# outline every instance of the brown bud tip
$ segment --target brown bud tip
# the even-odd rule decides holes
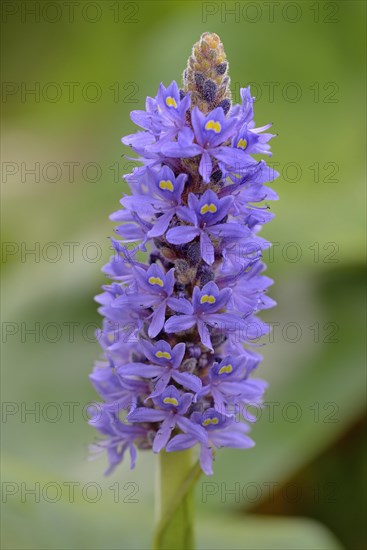
[[[231,94],[229,86],[230,80],[227,74],[228,70],[228,64],[223,46],[218,36],[214,33],[204,33],[198,42],[193,46],[192,53],[188,60],[187,67],[184,72],[183,76],[184,86],[184,92],[191,92],[192,107],[196,105],[205,114],[217,107],[225,101],[226,106],[231,99]]]

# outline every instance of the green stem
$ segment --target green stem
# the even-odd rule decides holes
[[[153,550],[192,550],[194,546],[194,535],[193,528],[194,488],[201,472],[198,462],[194,463],[192,450],[168,453],[163,451],[157,456],[159,460],[156,493],[156,529],[153,541]]]

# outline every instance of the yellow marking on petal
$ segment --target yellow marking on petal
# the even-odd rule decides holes
[[[216,302],[216,299],[211,295],[203,295],[200,300],[200,302],[201,304],[208,303],[212,304]]]
[[[159,185],[160,189],[165,190],[172,192],[174,191],[174,187],[172,181],[170,180],[161,180],[159,183]]]
[[[215,204],[211,203],[210,204],[206,204],[201,207],[200,212],[202,214],[206,214],[207,212],[214,213],[217,211],[217,208]]]
[[[229,364],[221,367],[218,373],[219,374],[224,374],[224,373],[228,374],[232,372],[233,370],[233,366],[230,364]]]
[[[219,421],[217,417],[212,417],[214,418],[209,418],[205,419],[202,423],[203,426],[207,426],[211,424],[216,425],[220,422]]]
[[[177,109],[177,105],[176,101],[173,97],[169,96],[168,96],[165,101],[167,106],[170,107],[175,107],[173,108]]]
[[[172,359],[171,358],[171,354],[167,352],[159,351],[154,355],[158,358]]]
[[[211,130],[215,132],[217,134],[221,132],[221,125],[218,121],[212,120],[210,120],[206,123],[205,128],[207,130]]]
[[[161,287],[165,286],[164,285],[163,280],[158,277],[150,277],[148,280],[148,282],[152,285],[157,285]]]
[[[242,138],[238,141],[237,146],[237,148],[241,148],[241,149],[245,150],[247,146],[247,140],[243,138]]]
[[[163,399],[163,403],[167,404],[171,404],[175,406],[178,406],[178,402],[176,398],[170,397],[166,397]]]

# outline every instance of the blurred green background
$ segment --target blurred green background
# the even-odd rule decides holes
[[[87,461],[89,445],[96,435],[86,422],[86,404],[97,398],[87,378],[100,351],[92,333],[100,321],[93,298],[105,278],[99,271],[109,256],[110,213],[119,208],[119,199],[126,188],[120,175],[131,170],[132,163],[121,156],[127,153],[119,138],[135,130],[128,112],[143,107],[146,95],[155,95],[159,82],[179,81],[192,47],[204,31],[218,32],[226,48],[235,100],[240,87],[252,82],[257,126],[272,121],[279,137],[273,141],[273,163],[282,175],[273,185],[282,199],[273,206],[277,218],[262,232],[275,246],[265,257],[269,274],[276,282],[270,293],[280,305],[263,317],[275,324],[272,339],[262,350],[265,359],[259,373],[270,382],[266,406],[252,432],[257,446],[251,451],[219,451],[213,478],[200,480],[197,491],[197,527],[199,548],[335,548],[364,549],[365,385],[364,348],[365,333],[364,264],[365,53],[365,2],[123,2],[106,0],[97,2],[2,2],[2,252],[3,293],[2,298],[2,448],[2,544],[5,549],[113,549],[148,548],[153,526],[155,456],[141,452],[136,469],[130,472],[126,463],[107,480],[102,474],[107,460]]]

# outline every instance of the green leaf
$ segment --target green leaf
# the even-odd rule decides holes
[[[240,517],[227,514],[219,516],[213,515],[201,519],[198,530],[199,540],[198,550],[204,549],[221,550],[225,548],[229,550],[268,550],[272,549],[293,550],[340,550],[342,546],[332,533],[326,527],[315,521],[303,518],[279,518],[255,516]]]

